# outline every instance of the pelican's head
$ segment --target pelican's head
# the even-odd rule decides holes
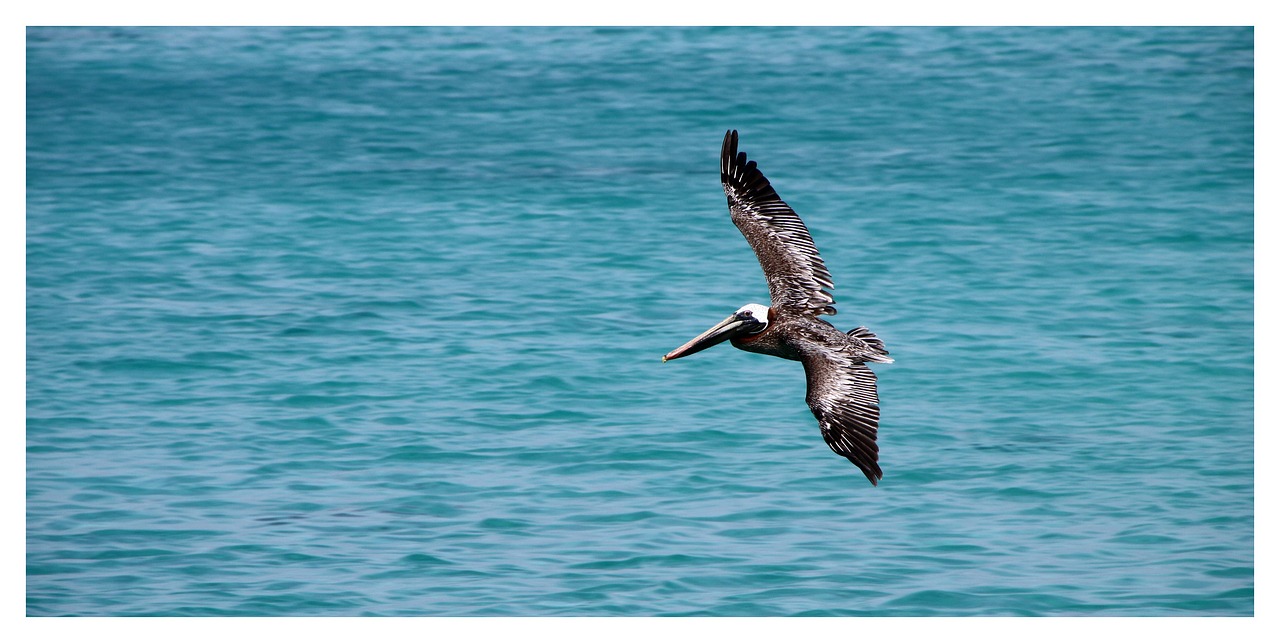
[[[740,308],[731,316],[663,357],[663,362],[696,353],[726,340],[754,335],[764,331],[769,323],[769,307],[752,303]]]

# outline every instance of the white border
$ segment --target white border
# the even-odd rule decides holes
[[[1140,25],[1256,25],[1264,14],[1262,2],[1241,0],[1189,1],[1078,0],[1064,3],[1041,3],[1007,0],[973,0],[966,2],[923,0],[836,2],[830,0],[740,1],[653,0],[614,3],[561,0],[530,2],[479,0],[446,3],[382,0],[297,2],[234,0],[204,3],[182,3],[154,0],[50,0],[23,3],[13,10],[23,25],[622,25]]]
[[[25,425],[25,25],[179,25],[183,24],[376,25],[419,24],[500,25],[704,25],[708,24],[1011,25],[1255,25],[1256,115],[1277,114],[1274,96],[1274,49],[1267,40],[1275,32],[1263,23],[1263,3],[1238,1],[1192,2],[1128,2],[1084,0],[1048,7],[1029,2],[887,2],[839,4],[831,0],[790,0],[786,2],[680,2],[658,0],[610,8],[599,2],[531,2],[407,3],[378,0],[297,3],[232,0],[202,4],[131,0],[27,2],[4,12],[18,18],[4,29],[5,142],[7,216],[0,218],[5,299],[3,383],[7,430],[4,539],[3,627],[12,641],[95,640],[119,635],[132,641],[323,640],[414,640],[445,635],[450,640],[482,641],[497,637],[557,641],[650,641],[672,637],[705,641],[904,640],[926,637],[948,640],[1018,641],[1141,640],[1180,641],[1261,641],[1265,625],[1275,626],[1274,558],[1269,547],[1255,547],[1255,618],[978,618],[782,619],[488,618],[378,619],[332,618],[80,619],[25,618],[25,432],[12,429]],[[1261,391],[1274,391],[1275,323],[1275,261],[1269,254],[1275,239],[1271,121],[1257,117],[1255,134],[1256,166],[1255,306],[1256,446],[1255,543],[1276,543],[1274,477],[1269,467],[1275,453],[1275,405]]]

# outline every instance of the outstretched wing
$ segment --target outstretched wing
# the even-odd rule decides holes
[[[802,359],[807,377],[807,402],[818,421],[825,441],[834,452],[847,458],[863,472],[874,486],[883,475],[878,463],[877,429],[879,420],[879,409],[875,375],[865,364],[854,361],[844,354],[817,352],[804,355]]]
[[[732,219],[755,252],[764,272],[769,286],[772,306],[808,311],[812,314],[835,314],[834,299],[825,289],[833,287],[833,282],[805,225],[795,212],[780,198],[753,161],[748,161],[746,154],[738,152],[738,131],[730,130],[724,138],[721,157],[721,175]]]

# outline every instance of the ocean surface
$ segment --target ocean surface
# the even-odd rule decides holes
[[[1254,613],[1253,30],[1248,28],[847,29],[843,28],[219,28],[29,28],[26,46],[26,614],[31,615],[827,615],[1250,615]],[[871,327],[898,362],[874,367],[880,381],[882,482],[877,488],[825,445],[809,410],[801,365],[724,346],[665,365],[659,357],[746,303],[769,301],[759,264],[729,219],[717,172],[721,138],[729,127],[808,226],[834,278],[838,328]]]

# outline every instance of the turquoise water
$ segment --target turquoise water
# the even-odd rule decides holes
[[[31,29],[27,33],[27,615],[1251,615],[1253,608],[1253,31],[1248,29]],[[878,488],[826,447],[807,407],[800,365],[723,346],[667,365],[659,357],[747,302],[768,302],[760,267],[727,216],[716,160],[728,127],[808,225],[835,279],[839,328],[867,325],[884,340],[898,363],[880,366],[882,482]]]

